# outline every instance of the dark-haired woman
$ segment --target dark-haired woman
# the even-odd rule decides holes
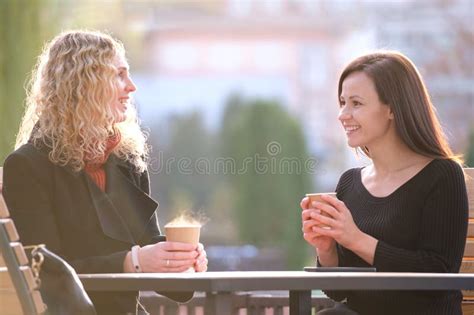
[[[344,70],[339,80],[338,92],[340,107],[339,119],[346,133],[348,145],[365,153],[371,159],[371,164],[361,168],[350,169],[341,176],[336,189],[338,198],[323,197],[330,205],[314,202],[310,204],[306,197],[301,202],[304,239],[315,248],[319,266],[374,266],[380,272],[416,272],[455,273],[459,271],[464,249],[467,230],[467,195],[463,173],[459,158],[453,154],[443,133],[423,81],[416,68],[408,58],[397,52],[379,52],[359,57],[351,62]],[[336,301],[346,300],[347,306],[341,306],[321,312],[321,314],[398,314],[461,315],[461,291],[339,291],[326,293]],[[317,226],[321,223],[331,229],[324,229]],[[321,215],[322,211],[326,212],[330,217]]]

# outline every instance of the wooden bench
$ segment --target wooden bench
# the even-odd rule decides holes
[[[19,241],[19,237],[13,222],[9,217],[9,213],[1,193],[2,179],[2,168],[0,168],[0,266],[0,315],[17,315],[21,314],[30,315],[37,315],[46,312],[46,307],[42,300],[40,293],[37,289],[37,285],[28,261],[26,254],[22,245]]]
[[[466,185],[468,194],[469,210],[469,217],[467,238],[466,245],[462,262],[461,269],[460,273],[474,273],[474,168],[466,168],[464,169],[466,180]],[[463,315],[474,315],[474,291],[463,291],[464,298],[463,301]]]

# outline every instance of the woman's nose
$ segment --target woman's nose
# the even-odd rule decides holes
[[[128,92],[133,92],[137,90],[137,88],[135,84],[134,83],[131,78],[129,78],[127,83],[127,87],[126,87]]]
[[[345,107],[341,107],[341,108],[338,115],[338,119],[341,121],[346,120],[351,118],[351,115],[347,107],[348,106],[343,106]]]

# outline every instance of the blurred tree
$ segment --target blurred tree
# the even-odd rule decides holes
[[[465,164],[469,167],[474,167],[474,128],[471,128],[468,144],[468,147],[467,152],[465,158]]]
[[[259,100],[248,102],[233,96],[227,105],[223,120],[221,135],[221,145],[223,156],[231,157],[235,162],[235,168],[233,172],[227,167],[227,177],[234,190],[234,203],[231,207],[235,216],[238,226],[241,240],[260,246],[283,246],[286,253],[288,266],[292,268],[301,268],[305,258],[306,248],[301,233],[301,229],[299,203],[305,192],[311,191],[310,177],[307,172],[305,163],[308,157],[300,124],[291,116],[276,102]]]
[[[50,9],[50,1],[24,0],[1,0],[0,5],[0,41],[1,45],[0,54],[0,162],[13,150],[16,135],[23,110],[24,99],[26,95],[24,87],[35,61],[35,57],[40,53],[43,40],[51,34],[55,24],[53,16],[55,11]]]
[[[201,114],[196,112],[184,115],[171,117],[166,124],[167,133],[156,133],[151,135],[150,142],[153,147],[150,169],[153,184],[153,193],[159,201],[162,220],[169,220],[180,211],[189,210],[195,212],[206,211],[215,187],[215,178],[210,168],[215,150],[214,145],[214,136],[206,129]],[[157,130],[163,129],[162,125],[152,129]]]

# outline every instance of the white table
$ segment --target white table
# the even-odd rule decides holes
[[[216,292],[212,301],[212,309],[207,311],[206,314],[232,314],[231,293],[235,291],[257,291],[276,290],[289,291],[290,315],[309,315],[311,311],[311,290],[444,290],[474,290],[474,274],[445,274],[423,273],[341,272],[270,271],[268,272],[217,272],[195,273],[148,273],[134,274],[123,273],[117,274],[83,274],[79,276],[86,290],[93,291],[148,291],[172,292],[191,291]]]

